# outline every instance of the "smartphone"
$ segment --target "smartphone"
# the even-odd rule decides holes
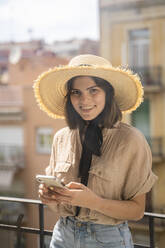
[[[65,186],[63,182],[61,182],[61,180],[54,176],[40,175],[36,175],[36,179],[39,183],[43,183],[47,185],[48,187],[53,186],[61,188],[64,188]]]

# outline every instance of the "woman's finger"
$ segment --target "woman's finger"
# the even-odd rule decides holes
[[[40,184],[39,186],[39,190],[41,190],[45,192],[49,191],[48,190],[48,187],[44,184]]]
[[[55,195],[52,195],[46,194],[41,191],[39,191],[39,197],[43,203],[47,204],[48,203],[55,202],[53,203],[58,202],[58,200]]]
[[[58,195],[56,198],[57,201],[61,203],[64,203],[71,204],[72,200],[72,196],[68,196],[64,195],[66,196],[62,195]]]
[[[80,183],[75,182],[71,182],[67,184],[66,187],[70,189],[82,189],[86,188],[85,185],[84,185]]]
[[[70,190],[66,189],[57,188],[56,191],[53,192],[58,196],[63,195],[61,196],[65,195],[67,195],[65,196],[69,195],[69,191]]]

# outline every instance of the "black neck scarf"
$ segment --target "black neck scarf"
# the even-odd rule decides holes
[[[84,139],[82,146],[82,152],[79,167],[79,175],[78,175],[81,179],[81,183],[87,186],[89,174],[89,170],[91,165],[92,157],[93,154],[97,156],[101,156],[101,148],[103,140],[102,132],[102,128],[100,127],[99,127],[97,119],[93,119],[95,120],[90,121],[86,128]],[[80,207],[77,207],[76,210],[76,216],[78,216],[80,209]],[[80,130],[80,136],[82,136],[82,132]]]
[[[81,179],[81,183],[84,183],[82,184],[87,185],[88,179],[88,171],[89,171],[92,159],[92,155],[101,156],[101,147],[103,140],[102,134],[102,130],[94,121],[90,121],[87,127],[85,132],[84,139],[82,146],[82,152],[79,167],[79,176]]]

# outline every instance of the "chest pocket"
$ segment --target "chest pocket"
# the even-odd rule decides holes
[[[97,194],[103,197],[111,198],[114,184],[112,181],[113,180],[113,176],[111,173],[109,168],[104,163],[104,169],[103,166],[100,164],[96,165],[89,171],[90,178],[89,176],[90,183],[89,181],[90,187],[96,194]]]
[[[105,164],[104,163],[104,167],[100,164],[95,165],[93,168],[91,168],[89,172],[91,175],[96,175],[94,176],[98,177],[98,179],[105,181],[111,181],[112,177],[111,179],[112,175],[110,171],[110,168],[108,168],[109,166]]]

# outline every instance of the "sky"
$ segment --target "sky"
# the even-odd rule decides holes
[[[19,41],[27,41],[33,39],[44,39],[46,42],[51,43],[56,40],[68,40],[74,38],[82,38],[99,39],[99,27],[98,0],[0,0],[0,42]]]

